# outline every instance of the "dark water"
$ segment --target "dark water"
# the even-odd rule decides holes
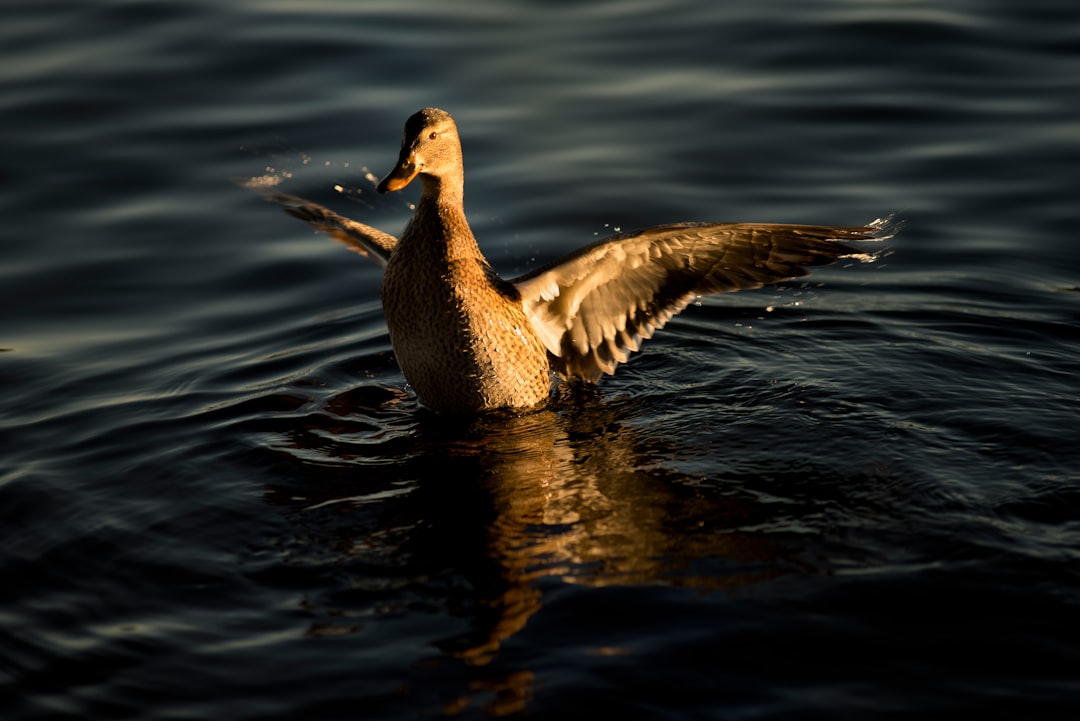
[[[16,0],[5,5],[0,31],[0,260],[0,715],[5,719],[396,719],[448,715],[684,719],[1076,718],[1080,702],[1080,8],[1073,2],[423,2],[67,2]],[[899,210],[909,224],[875,265],[828,268],[793,286],[706,299],[680,316],[591,397],[563,397],[546,413],[449,425],[420,412],[395,365],[378,302],[379,270],[229,182],[258,175],[392,233],[403,227],[416,192],[377,197],[368,178],[391,167],[405,116],[428,104],[451,110],[461,126],[467,162],[467,211],[493,264],[515,275],[608,232],[688,219],[856,224]]]

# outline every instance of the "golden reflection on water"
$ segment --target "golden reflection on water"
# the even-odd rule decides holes
[[[677,445],[621,421],[618,404],[590,403],[570,411],[544,411],[522,416],[485,417],[462,423],[437,419],[411,420],[409,433],[391,433],[399,463],[379,465],[414,481],[410,492],[371,492],[370,504],[414,504],[373,528],[369,523],[345,544],[340,526],[304,529],[303,534],[322,533],[337,552],[392,558],[419,553],[442,558],[449,554],[473,587],[472,632],[438,643],[439,648],[472,668],[483,668],[495,659],[503,643],[522,630],[544,605],[541,580],[588,586],[679,586],[724,591],[780,575],[767,534],[752,530],[761,519],[760,505],[697,486],[696,481],[665,466],[664,460],[678,454]],[[357,503],[367,468],[356,454],[356,421],[344,422],[337,414],[306,417],[320,427],[288,431],[287,454],[309,465],[313,455],[341,461],[335,473],[350,480],[328,497],[283,499],[284,490],[270,489],[267,500],[325,513],[336,506],[340,514]],[[526,668],[483,678],[442,710],[448,714],[472,704],[478,694],[493,696],[487,710],[496,716],[522,709],[530,697],[534,674]],[[632,645],[587,648],[589,656],[632,655]],[[322,636],[352,632],[358,625],[338,632],[336,622],[311,633]],[[402,534],[399,527],[377,526],[397,521],[414,517],[416,526]],[[357,585],[379,583],[379,579],[357,579]],[[431,536],[418,541],[421,525]],[[340,439],[340,447],[326,441],[328,437]]]
[[[640,585],[688,586],[709,589],[731,588],[776,576],[769,544],[761,535],[738,530],[753,513],[742,501],[715,494],[699,494],[682,478],[649,461],[659,451],[603,409],[565,415],[545,410],[528,416],[477,420],[467,430],[468,441],[443,443],[437,452],[453,457],[455,470],[460,474],[468,460],[494,511],[487,530],[486,551],[504,590],[485,601],[497,613],[487,627],[486,639],[456,653],[472,664],[489,663],[503,641],[519,631],[543,604],[536,580],[554,577],[565,583],[593,586]],[[718,559],[731,565],[727,572],[694,573],[694,563]]]

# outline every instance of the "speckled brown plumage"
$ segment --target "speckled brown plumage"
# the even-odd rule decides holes
[[[459,207],[442,207],[439,196],[425,191],[413,217],[388,261],[382,287],[382,300],[397,361],[418,396],[433,410],[450,413],[471,413],[493,408],[533,406],[547,399],[551,385],[546,350],[531,327],[515,289],[496,275],[482,256]]]
[[[592,381],[611,372],[696,296],[756,287],[805,275],[808,267],[830,263],[843,256],[869,261],[872,256],[842,242],[890,238],[896,227],[890,217],[861,227],[728,223],[686,223],[657,227],[604,239],[512,281],[501,280],[485,260],[469,227],[463,208],[463,164],[456,124],[447,112],[427,107],[407,119],[397,166],[377,185],[380,192],[399,190],[419,176],[422,186],[421,198],[400,239],[292,195],[262,190],[268,199],[385,266],[382,300],[394,351],[402,372],[425,406],[441,413],[467,414],[502,408],[528,408],[545,402],[551,391],[551,369],[564,378]]]

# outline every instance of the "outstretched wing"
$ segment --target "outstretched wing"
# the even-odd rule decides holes
[[[610,237],[512,281],[520,294],[525,312],[553,358],[553,367],[564,377],[596,381],[604,372],[609,374],[648,338],[697,296],[759,287],[808,274],[807,267],[831,263],[844,256],[869,261],[874,257],[843,242],[881,240],[892,236],[895,225],[890,217],[862,227],[840,227],[770,224],[720,224],[692,223],[662,226]]]
[[[392,251],[398,241],[397,237],[375,228],[342,216],[321,205],[296,196],[264,189],[250,184],[244,186],[260,193],[264,199],[280,206],[290,215],[307,222],[316,228],[327,233],[353,250],[376,261],[380,266],[385,267]]]

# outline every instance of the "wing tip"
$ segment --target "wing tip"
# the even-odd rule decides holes
[[[866,225],[866,227],[870,232],[866,233],[874,240],[881,241],[890,239],[896,236],[903,228],[906,224],[906,219],[894,212],[882,217],[877,218]]]
[[[879,242],[894,238],[906,224],[906,219],[894,212],[884,216],[876,218],[865,226],[857,230],[860,237],[844,239],[849,240]],[[865,263],[872,263],[885,256],[891,254],[891,250],[886,247],[870,252],[848,247],[855,252],[848,252],[836,257],[850,259]]]

